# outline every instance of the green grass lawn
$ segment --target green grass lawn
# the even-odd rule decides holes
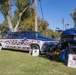
[[[0,75],[76,75],[76,69],[67,67],[63,62],[59,62],[54,60],[49,59],[51,60],[45,58],[45,56],[41,57],[42,56],[38,57],[34,57],[30,55],[27,54],[29,53],[23,52],[13,51],[3,50],[1,51],[0,52]]]

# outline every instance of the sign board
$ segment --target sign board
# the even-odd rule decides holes
[[[39,54],[39,49],[36,49],[32,50],[32,56],[38,56]]]
[[[68,65],[67,66],[69,67],[76,68],[76,55],[74,54],[69,54],[68,59]]]

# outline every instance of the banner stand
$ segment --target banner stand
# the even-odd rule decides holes
[[[69,54],[68,57],[68,62],[67,66],[72,68],[76,68],[76,55],[74,54]]]
[[[29,52],[29,55],[35,56],[39,56],[39,49],[33,49],[32,51],[32,48]]]

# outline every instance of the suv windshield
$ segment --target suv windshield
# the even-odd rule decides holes
[[[28,32],[27,31],[28,35],[29,38],[33,38],[44,37],[40,32]]]

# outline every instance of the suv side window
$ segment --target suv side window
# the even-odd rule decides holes
[[[12,34],[8,34],[8,35],[7,39],[11,39],[12,38]]]
[[[27,38],[26,37],[26,32],[24,31],[23,30],[20,34],[20,38],[23,39]]]
[[[11,39],[12,37],[12,33],[9,33],[2,38],[6,39]]]
[[[17,32],[16,31],[13,35],[12,39],[19,39],[19,33]]]
[[[32,32],[33,33],[29,32],[28,33],[28,37],[31,39],[35,39],[36,38],[36,34],[38,33]]]

